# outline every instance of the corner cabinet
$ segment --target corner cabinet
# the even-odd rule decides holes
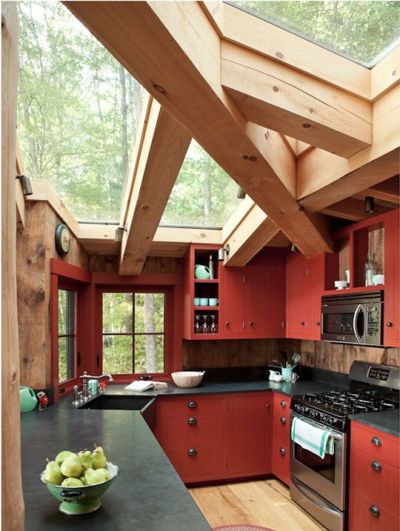
[[[385,282],[384,305],[384,345],[396,347],[400,346],[400,229],[400,219],[399,210],[395,210],[387,214],[385,225],[385,249],[384,253],[385,259]]]

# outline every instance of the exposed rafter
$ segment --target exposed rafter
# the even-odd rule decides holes
[[[135,171],[131,193],[127,200],[126,221],[126,230],[122,238],[119,271],[120,275],[137,275],[141,273],[155,234],[172,189],[182,164],[191,140],[191,136],[173,117],[166,109],[162,108],[158,102],[151,97],[148,118],[143,125],[144,129],[139,136],[143,139],[135,166]]]
[[[68,7],[142,84],[150,92],[183,124],[203,147],[235,180],[256,202],[307,257],[331,249],[331,242],[322,218],[308,213],[300,208],[293,194],[295,187],[295,171],[294,158],[287,145],[278,133],[266,132],[264,128],[247,123],[232,101],[222,90],[220,82],[220,38],[199,4],[194,2],[65,2]]]
[[[376,199],[390,203],[399,204],[400,202],[400,176],[396,174],[396,176],[373,187],[369,188],[358,194],[358,197],[363,198],[366,196],[370,196]],[[400,160],[399,165],[400,167]]]
[[[346,92],[314,78],[309,74],[301,73],[285,65],[231,43],[222,42],[221,48],[222,66],[222,83],[248,120],[259,124],[344,157],[348,157],[360,151],[372,143],[371,104]]]
[[[358,199],[349,198],[329,206],[322,210],[321,213],[332,216],[353,221],[359,221],[367,218],[372,216],[366,212],[365,205],[364,201],[356,200]],[[388,209],[379,205],[375,205],[374,215],[377,214],[386,212]]]

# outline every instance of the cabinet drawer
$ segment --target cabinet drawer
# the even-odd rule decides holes
[[[382,460],[372,458],[369,454],[359,451],[358,448],[352,448],[350,464],[351,466],[351,489],[367,497],[375,504],[395,514],[399,514],[399,502],[400,472],[398,468]]]
[[[273,399],[273,401],[274,413],[278,415],[283,415],[289,417],[290,417],[290,410],[291,398],[288,396],[280,393],[274,392]]]
[[[185,419],[191,416],[199,418],[222,415],[224,412],[224,407],[225,401],[223,395],[204,396],[194,395],[175,398],[162,398],[157,400],[157,418],[168,418],[172,417]]]
[[[218,416],[206,417],[203,416],[199,418],[194,415],[186,414],[186,416],[172,417],[164,417],[157,419],[157,435],[160,443],[163,447],[176,448],[183,448],[188,445],[190,446],[202,444],[217,445],[220,447],[223,443],[224,431],[224,426],[221,420]]]
[[[373,428],[368,427],[355,421],[351,421],[351,445],[359,451],[367,453],[372,459],[383,460],[396,467],[400,467],[400,458],[399,451],[400,449],[399,438]]]
[[[273,428],[273,436],[281,441],[290,441],[290,415],[274,415]]]
[[[193,483],[215,479],[219,479],[224,476],[225,462],[222,453],[212,447],[199,445],[193,446],[188,446],[182,449],[172,448],[164,448],[165,452],[183,481],[187,483]]]
[[[272,470],[273,474],[277,477],[283,482],[288,485],[290,484],[290,445],[282,443],[274,439],[273,449],[272,454]]]
[[[395,515],[379,506],[369,499],[359,494],[352,494],[350,498],[349,517],[349,529],[352,531],[398,531],[400,527],[400,519]]]

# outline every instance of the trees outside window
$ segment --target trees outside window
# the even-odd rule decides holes
[[[58,292],[58,382],[61,383],[74,379],[76,376],[76,307],[77,296],[76,292],[71,290],[59,289]]]
[[[165,373],[165,294],[161,292],[138,292],[132,293],[104,292],[102,300],[102,311],[103,315],[102,330],[103,358],[103,371],[115,374],[150,373]]]

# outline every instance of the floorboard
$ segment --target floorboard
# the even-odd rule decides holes
[[[190,493],[212,528],[224,525],[242,524],[263,526],[278,531],[319,531],[325,529],[290,500],[288,488],[277,479],[263,480],[193,488],[189,489]]]

